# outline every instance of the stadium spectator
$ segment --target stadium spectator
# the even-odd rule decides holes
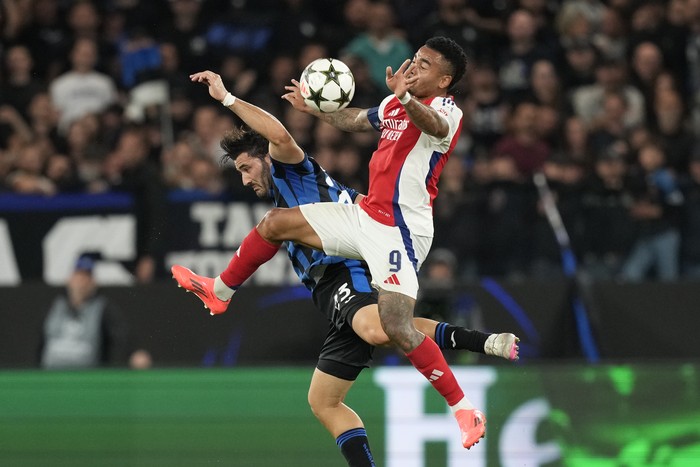
[[[52,103],[50,95],[46,92],[41,92],[34,95],[30,102],[28,110],[29,118],[28,123],[34,138],[41,139],[47,139],[53,142],[56,146],[61,140],[58,134],[58,127],[59,113]]]
[[[627,104],[624,119],[625,125],[632,127],[644,123],[645,113],[645,97],[638,89],[627,82],[626,64],[622,61],[603,59],[596,66],[594,83],[573,90],[571,100],[574,113],[590,126],[602,113],[604,97],[606,93],[617,92],[622,93]]]
[[[676,280],[679,276],[679,250],[680,246],[679,213],[684,201],[680,186],[673,173],[666,165],[666,155],[660,145],[651,141],[639,149],[638,163],[632,170],[631,192],[633,200],[630,210],[630,215],[636,227],[637,237],[629,254],[622,265],[621,278],[627,281],[640,281],[650,278],[666,281]]]
[[[370,3],[367,15],[367,30],[359,35],[346,45],[341,52],[342,57],[355,56],[360,58],[367,63],[373,83],[381,89],[385,88],[385,71],[387,66],[397,69],[405,58],[413,55],[412,47],[402,35],[400,31],[395,28],[395,13],[391,4],[386,2]]]
[[[419,28],[415,31],[411,28],[409,32],[417,42],[422,42],[435,35],[450,37],[461,45],[471,58],[478,60],[490,59],[496,51],[499,43],[502,39],[503,25],[501,19],[495,16],[489,18],[475,9],[476,5],[472,5],[466,0],[438,0],[436,10],[422,20]]]
[[[335,13],[334,17],[335,21],[327,21],[323,22],[319,25],[321,29],[320,34],[322,43],[327,44],[330,51],[337,52],[366,30],[368,15],[370,4],[370,0],[348,0],[343,3],[342,10],[336,12],[328,8],[330,14]]]
[[[513,181],[522,182],[530,179],[533,173],[539,170],[550,155],[551,149],[536,131],[538,106],[533,103],[529,102],[522,102],[515,107],[509,121],[509,132],[494,145],[491,156],[495,159],[505,159],[514,165],[514,172],[511,172]]]
[[[620,10],[607,6],[603,10],[601,17],[600,29],[594,32],[591,39],[594,45],[599,50],[602,61],[611,61],[624,63],[626,57],[627,45],[627,25]]]
[[[629,215],[629,205],[631,201],[627,171],[629,147],[625,141],[618,141],[599,153],[594,162],[592,172],[585,181],[581,201],[583,231],[578,249],[584,268],[594,280],[612,280],[618,276],[623,262],[635,237],[635,228]]]
[[[89,113],[95,113],[103,111],[117,100],[117,90],[114,80],[109,76],[95,70],[98,56],[97,46],[93,39],[81,38],[76,41],[71,51],[70,57],[72,65],[71,70],[61,75],[51,82],[50,91],[52,102],[59,113],[59,131],[65,134],[72,122]]]
[[[54,182],[45,175],[45,168],[49,153],[48,148],[39,142],[35,142],[24,145],[19,152],[13,170],[8,174],[6,182],[13,192],[25,194],[36,194],[48,196],[56,194],[58,189]]]
[[[262,106],[274,115],[282,116],[287,110],[283,105],[279,97],[283,91],[286,84],[293,78],[299,78],[301,71],[299,67],[297,56],[281,54],[275,56],[271,59],[266,72],[260,74],[265,79],[257,83],[251,94],[251,99],[257,104]]]
[[[191,190],[210,197],[219,197],[223,195],[224,189],[223,181],[217,164],[211,160],[205,157],[199,157],[193,159],[189,165],[189,172],[192,184]]]
[[[588,37],[577,38],[565,43],[564,52],[564,63],[562,73],[562,79],[567,89],[574,91],[578,88],[590,85],[595,82],[595,69],[596,65],[599,61],[599,52]]]
[[[453,316],[455,295],[454,286],[458,277],[458,271],[459,263],[458,259],[449,249],[435,248],[429,254],[421,271],[421,288],[417,298],[415,315],[421,317],[443,322],[452,320]]]
[[[16,149],[22,145],[30,142],[34,139],[31,129],[24,120],[18,111],[13,107],[9,105],[0,105],[0,144],[9,149]]]
[[[688,169],[688,165],[695,138],[688,130],[686,125],[684,105],[680,94],[674,90],[656,91],[653,104],[655,127],[652,127],[653,132],[657,135],[667,157],[667,165],[678,174],[684,174]]]
[[[359,148],[345,141],[340,146],[337,152],[336,151],[333,175],[339,182],[361,193],[367,192],[368,186],[368,181],[366,177],[366,172],[362,166],[362,158]]]
[[[197,139],[197,143],[208,157],[213,161],[218,161],[222,153],[218,143],[219,139],[218,126],[218,121],[221,116],[218,108],[209,105],[207,106],[201,106],[195,109],[192,124],[193,134]]]
[[[0,105],[9,105],[15,108],[19,112],[23,119],[28,120],[28,110],[29,104],[34,95],[42,91],[44,87],[42,83],[33,76],[33,60],[29,48],[23,45],[15,45],[8,48],[5,57],[5,64],[7,71],[7,76],[6,81],[0,89]]]
[[[467,163],[463,158],[456,154],[447,161],[439,183],[439,196],[434,203],[435,236],[433,244],[436,250],[440,249],[450,251],[457,259],[454,269],[455,278],[463,278],[476,279],[478,270],[477,259],[479,246],[478,205],[478,190],[469,178]]]
[[[601,112],[597,117],[590,125],[590,132],[589,143],[593,151],[597,153],[603,151],[611,144],[620,139],[626,139],[629,135],[632,129],[626,122],[625,118],[627,114],[628,106],[628,102],[622,92],[609,91],[603,95]]]
[[[0,47],[4,46],[5,43],[13,41],[18,35],[21,30],[24,20],[21,2],[16,0],[5,0],[0,5],[0,40]]]
[[[520,9],[510,14],[507,21],[506,32],[509,43],[497,52],[497,71],[499,78],[499,85],[506,99],[510,102],[517,102],[525,97],[530,86],[530,77],[532,67],[537,60],[549,58],[551,53],[546,47],[536,41],[536,35],[537,31],[534,17],[528,10]]]
[[[654,43],[648,41],[638,44],[632,51],[631,67],[632,83],[644,94],[646,105],[646,114],[648,118],[653,116],[653,109],[655,85],[656,79],[664,71],[664,59],[660,48]],[[653,120],[649,119],[648,122],[653,124]]]
[[[576,116],[570,116],[564,122],[562,126],[562,138],[557,145],[557,150],[562,153],[568,158],[590,169],[594,161],[594,155],[590,149],[589,144],[588,130],[582,119]]]
[[[209,51],[206,36],[209,23],[203,11],[203,0],[173,0],[168,2],[170,15],[165,16],[166,20],[159,30],[158,43],[173,43],[180,54],[180,61],[184,70],[195,70],[200,68],[202,64],[207,62]]]
[[[534,201],[526,185],[517,182],[518,174],[514,164],[507,158],[498,158],[488,161],[484,158],[479,158],[474,162],[473,170],[477,181],[481,184],[478,208],[478,275],[495,276],[510,279],[523,279],[529,268],[529,246],[531,242],[531,223],[534,207]]]
[[[531,94],[537,104],[553,107],[559,111],[564,111],[566,106],[565,98],[558,73],[552,61],[544,59],[535,62],[532,67],[530,79]]]
[[[165,202],[161,173],[151,157],[151,146],[144,128],[138,127],[128,127],[121,135],[114,150],[108,154],[104,164],[104,174],[112,190],[130,193],[134,198],[134,209],[136,220],[136,252],[137,256],[133,269],[136,279],[141,283],[151,282],[157,274],[162,274],[160,261],[162,253],[160,240],[165,231],[163,227]]]
[[[492,67],[477,65],[473,69],[468,78],[468,94],[462,103],[465,111],[465,127],[470,131],[466,132],[472,141],[472,152],[478,155],[484,155],[490,152],[493,145],[504,135],[509,107],[503,98],[498,84],[496,72]]]
[[[17,43],[27,45],[36,64],[36,72],[39,78],[49,82],[59,75],[63,66],[69,41],[69,34],[65,27],[60,8],[59,2],[52,0],[35,0],[31,6],[31,20],[23,27]]]
[[[94,368],[112,366],[127,366],[130,350],[129,333],[128,326],[120,309],[110,299],[99,293],[93,274],[95,259],[88,255],[82,255],[76,262],[74,269],[67,280],[64,293],[57,296],[52,303],[44,320],[39,350],[39,363],[42,368],[54,370]]]

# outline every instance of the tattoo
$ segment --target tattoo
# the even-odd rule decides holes
[[[415,304],[415,300],[405,295],[395,292],[380,290],[378,304],[381,323],[384,330],[393,344],[406,353],[410,352],[418,346],[424,340],[424,335],[416,330],[413,323],[413,312]]]
[[[326,122],[341,130],[349,132],[354,132],[365,131],[373,129],[367,118],[367,110],[356,108],[347,108],[336,112],[328,113],[314,113],[317,117]]]
[[[449,133],[449,127],[447,121],[438,115],[436,110],[430,107],[413,98],[404,106],[407,114],[411,120],[422,132],[434,137],[443,138]]]

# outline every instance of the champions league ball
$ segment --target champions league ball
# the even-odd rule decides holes
[[[300,93],[307,105],[321,112],[328,113],[337,111],[346,107],[352,99],[355,91],[355,84],[353,75],[348,66],[339,60],[331,58],[321,58],[310,63],[303,71],[299,84]]]

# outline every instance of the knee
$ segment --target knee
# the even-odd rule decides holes
[[[257,226],[258,233],[267,241],[279,241],[280,235],[284,232],[283,223],[283,211],[279,208],[271,208],[264,216]]]
[[[353,329],[360,338],[370,345],[375,346],[384,346],[390,344],[390,340],[386,333],[383,329],[379,321],[367,323],[363,322],[358,326],[355,324],[357,320],[353,320]]]
[[[397,323],[393,321],[389,320],[382,320],[382,326],[388,340],[395,342],[405,340],[409,333],[409,331],[403,323]]]
[[[382,329],[372,328],[366,331],[367,341],[370,345],[377,346],[386,346],[390,344],[390,339],[386,332]]]
[[[312,389],[309,390],[309,391],[307,400],[310,408],[315,417],[320,420],[323,420],[326,413],[339,405],[340,401],[335,402],[327,398],[322,396]]]
[[[382,327],[388,338],[393,345],[405,352],[409,351],[416,347],[421,341],[423,336],[413,325],[412,320],[405,321],[388,318],[390,319],[382,319]]]

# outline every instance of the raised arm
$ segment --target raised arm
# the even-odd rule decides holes
[[[409,90],[418,79],[417,74],[411,74],[412,69],[418,65],[410,60],[406,60],[394,74],[391,67],[387,67],[386,72],[386,81],[387,85],[393,92],[405,108],[408,116],[415,125],[424,133],[439,138],[443,138],[447,136],[449,132],[449,125],[446,119],[440,116],[435,109],[410,96]]]
[[[367,117],[367,109],[351,108],[346,108],[336,112],[328,113],[320,112],[306,105],[299,91],[299,82],[296,80],[292,80],[292,86],[284,86],[288,92],[281,97],[288,101],[295,109],[305,113],[309,113],[341,130],[349,132],[357,132],[374,130]]]
[[[190,75],[191,81],[204,84],[208,86],[210,96],[225,105],[230,102],[227,107],[238,116],[253,130],[259,133],[269,141],[269,151],[272,158],[284,163],[293,164],[303,161],[304,153],[281,122],[271,114],[260,108],[243,100],[231,96],[224,85],[220,76],[212,71],[204,71]]]

